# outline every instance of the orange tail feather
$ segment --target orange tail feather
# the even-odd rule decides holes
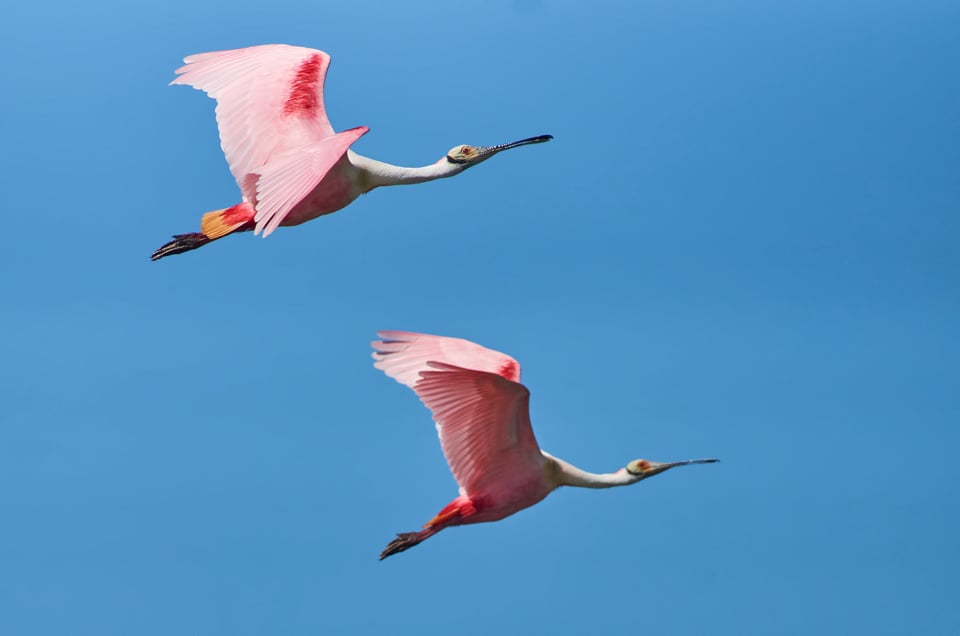
[[[245,225],[253,222],[255,211],[249,203],[242,203],[225,209],[212,211],[203,215],[201,222],[201,232],[211,241],[222,237],[241,229]]]

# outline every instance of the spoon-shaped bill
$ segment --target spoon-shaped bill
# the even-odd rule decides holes
[[[486,159],[502,151],[526,145],[543,143],[553,139],[553,135],[540,135],[500,145],[485,147],[477,147],[477,162]]]
[[[674,467],[698,464],[714,463],[720,460],[713,458],[708,459],[694,459],[663,463],[657,462],[649,462],[650,465],[648,469],[644,470],[642,474],[644,478],[656,475]]]

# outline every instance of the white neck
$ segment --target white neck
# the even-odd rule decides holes
[[[585,471],[563,460],[553,457],[545,452],[541,451],[548,459],[554,461],[555,471],[554,478],[557,486],[572,486],[586,488],[605,488],[629,485],[639,481],[636,476],[630,474],[624,468],[612,473],[597,474]]]
[[[405,167],[397,166],[363,156],[348,150],[347,156],[350,162],[358,171],[365,191],[382,186],[403,185],[414,184],[452,176],[463,171],[464,165],[449,162],[445,157],[433,164],[421,167]]]

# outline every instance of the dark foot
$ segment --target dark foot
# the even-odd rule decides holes
[[[392,555],[406,550],[416,545],[422,541],[418,532],[400,533],[396,538],[390,542],[380,555],[380,561]]]
[[[212,241],[202,233],[196,232],[186,234],[174,235],[173,240],[165,244],[156,250],[151,256],[151,260],[157,260],[166,256],[177,254],[192,250],[200,247]]]

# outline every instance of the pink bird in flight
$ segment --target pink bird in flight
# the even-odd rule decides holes
[[[375,366],[402,384],[412,388],[433,415],[443,452],[459,488],[459,495],[418,531],[399,534],[381,553],[380,559],[407,550],[449,526],[497,521],[539,502],[559,486],[602,488],[631,485],[677,466],[717,462],[714,458],[661,463],[638,459],[612,473],[599,474],[587,472],[540,449],[533,432],[529,416],[529,391],[520,381],[520,366],[514,358],[462,339],[396,331],[379,331],[380,340],[373,342]]]
[[[315,49],[274,44],[188,56],[171,84],[185,84],[204,91],[217,101],[216,112],[222,147],[232,173],[242,193],[243,202],[228,208],[203,214],[200,232],[180,234],[151,254],[153,260],[195,249],[232,233],[250,230],[268,237],[278,226],[293,226],[344,208],[360,195],[380,186],[412,184],[454,176],[502,151],[553,139],[546,134],[496,146],[457,145],[434,164],[413,168],[396,166],[353,153],[349,147],[369,130],[365,125],[336,133],[327,118],[323,96],[323,86],[330,59],[326,53]]]

